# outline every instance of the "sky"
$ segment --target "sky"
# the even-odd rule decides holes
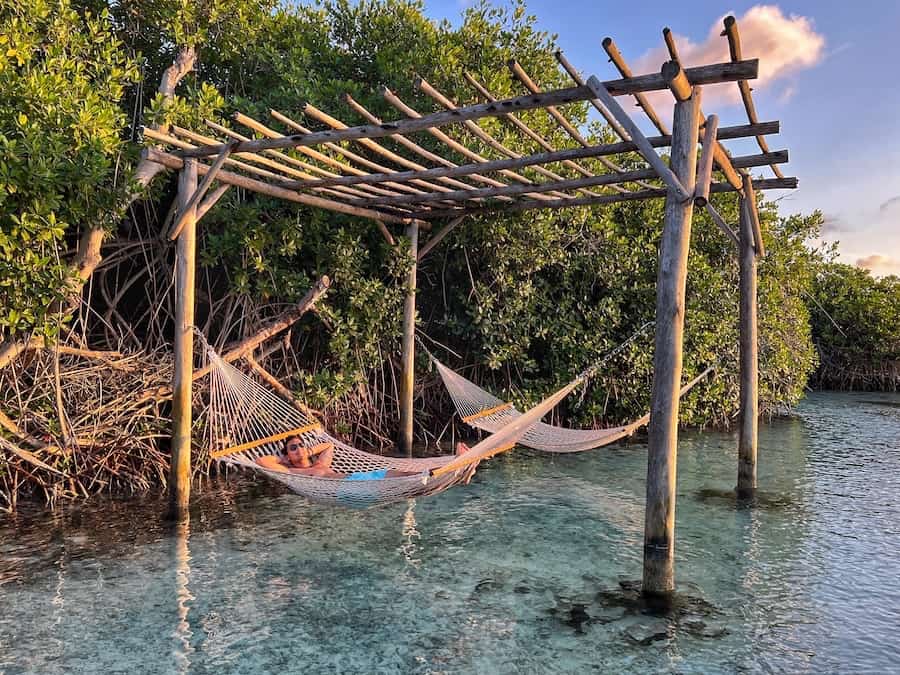
[[[768,137],[770,150],[789,149],[790,163],[781,167],[785,175],[799,177],[797,190],[766,192],[768,198],[779,200],[781,214],[824,212],[823,240],[838,243],[842,261],[870,269],[875,275],[900,274],[900,91],[896,68],[900,61],[900,0],[808,1],[765,3],[702,0],[613,2],[599,0],[528,0],[528,12],[536,16],[539,28],[558,35],[558,43],[575,67],[602,80],[620,77],[600,45],[604,37],[611,36],[636,74],[656,72],[667,58],[661,31],[666,25],[675,33],[681,58],[687,65],[728,61],[727,40],[720,36],[723,17],[732,13],[737,19],[745,58],[760,58],[760,78],[750,84],[760,121],[781,120],[781,134]],[[719,114],[721,125],[747,123],[736,85],[729,83],[704,88],[704,112]],[[469,3],[465,0],[425,0],[426,14],[435,19],[447,19],[456,24]],[[752,141],[727,143],[733,154],[753,154],[760,151]],[[670,118],[670,94],[657,100],[662,118]]]

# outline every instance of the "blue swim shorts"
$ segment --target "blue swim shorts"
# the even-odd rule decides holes
[[[345,480],[356,480],[360,481],[369,480],[376,480],[385,479],[388,471],[387,469],[379,469],[376,470],[360,472],[356,472],[349,474],[345,477]]]

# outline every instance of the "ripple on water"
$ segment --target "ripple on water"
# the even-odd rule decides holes
[[[900,395],[815,394],[799,408],[799,417],[761,426],[759,495],[754,509],[734,500],[735,436],[726,434],[684,434],[679,449],[677,532],[678,597],[665,613],[641,603],[634,579],[640,576],[646,455],[642,443],[560,458],[522,451],[489,462],[470,485],[428,499],[366,511],[345,511],[309,504],[272,487],[243,478],[199,489],[190,526],[173,529],[158,520],[164,503],[157,499],[118,501],[53,513],[23,514],[0,525],[0,672],[403,672],[570,672],[586,669],[614,672],[827,671],[897,671],[900,666],[900,597],[895,589],[900,565],[895,545],[900,529]]]

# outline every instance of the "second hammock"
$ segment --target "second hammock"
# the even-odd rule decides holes
[[[524,414],[509,403],[505,402],[454,371],[431,356],[462,420],[471,426],[493,434]],[[630,436],[649,422],[651,414],[647,414],[624,426],[596,429],[574,429],[537,422],[517,441],[521,445],[546,452],[561,453],[579,452],[604,446]],[[681,388],[679,396],[683,396],[715,368],[710,367]]]

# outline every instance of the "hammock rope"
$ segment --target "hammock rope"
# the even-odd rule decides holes
[[[468,482],[481,460],[511,449],[528,429],[577,386],[578,380],[572,382],[473,447],[464,454],[419,459],[376,455],[355,448],[330,435],[319,421],[289,404],[225,361],[202,339],[210,365],[210,398],[209,409],[210,455],[219,462],[259,472],[313,501],[330,504],[363,508],[437,493],[458,484]],[[327,477],[275,470],[261,465],[257,462],[261,457],[282,455],[283,440],[297,435],[306,449],[323,444],[333,445],[332,470],[342,475],[385,469],[411,474],[366,480],[348,480],[343,477]]]
[[[493,434],[505,428],[523,415],[519,410],[446,366],[429,353],[431,359],[435,365],[462,420],[471,426]],[[648,413],[626,425],[616,427],[596,429],[576,429],[557,426],[538,421],[524,431],[518,442],[526,447],[552,453],[567,453],[584,451],[608,445],[631,435],[649,422],[650,414]],[[683,396],[716,368],[710,367],[682,387],[678,397]],[[601,362],[582,372],[573,382],[575,386],[584,382],[599,370]],[[603,360],[605,361],[623,348],[626,342]],[[636,333],[629,341],[635,339]]]

